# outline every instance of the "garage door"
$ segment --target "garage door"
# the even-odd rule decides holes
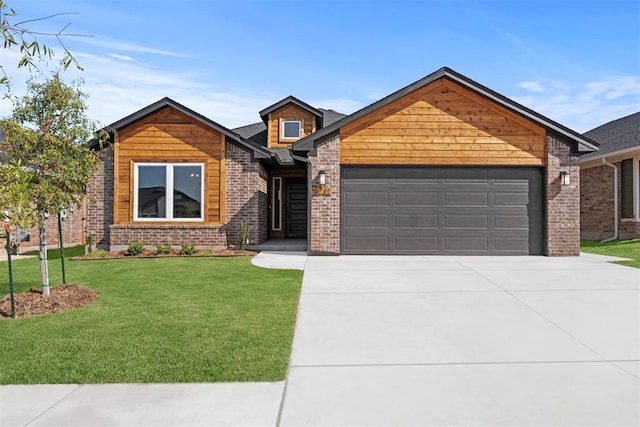
[[[344,166],[341,171],[341,252],[345,254],[502,254],[507,255],[542,254],[542,168],[428,167]]]

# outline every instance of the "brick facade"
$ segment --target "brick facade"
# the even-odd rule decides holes
[[[610,167],[606,165],[602,165],[596,167],[580,170],[581,182],[580,208],[581,226],[581,237],[586,239],[599,240],[612,237],[614,233],[614,199],[613,190],[614,170]]]
[[[265,168],[257,161],[252,161],[250,153],[227,142],[226,151],[226,190],[227,242],[229,246],[240,246],[240,232],[241,222],[245,222],[249,230],[249,244],[254,245],[259,244],[267,240],[268,214],[268,201],[267,192],[268,174]]]
[[[340,151],[339,146],[340,140],[338,134],[336,136],[320,144],[316,156],[309,156],[309,167],[308,171],[312,187],[309,208],[309,220],[308,252],[312,254],[319,254],[336,255],[340,253]],[[331,194],[313,195],[313,188],[318,188],[317,177],[320,170],[326,171],[326,188],[330,189]]]
[[[157,225],[149,224],[137,225],[110,225],[110,250],[117,250],[126,249],[129,243],[136,241],[143,242],[145,245],[150,246],[168,243],[175,247],[179,247],[182,244],[192,244],[200,248],[210,248],[215,249],[226,248],[227,244],[226,236],[224,226],[218,225]]]
[[[603,240],[613,237],[615,231],[614,226],[615,219],[614,214],[614,170],[610,166],[602,165],[580,170],[581,179],[580,211],[581,221],[581,238],[587,240]],[[619,228],[618,237],[622,239],[640,238],[640,224],[631,219],[622,219],[620,202],[618,208]],[[619,200],[621,200],[621,185],[618,189]]]
[[[87,239],[90,235],[94,246],[105,249],[109,249],[110,243],[110,226],[113,222],[114,180],[114,154],[112,146],[108,146],[103,148],[100,153],[101,164],[89,182],[87,189],[87,196],[85,200],[86,210],[86,233]]]
[[[547,248],[546,255],[551,256],[578,256],[580,249],[580,183],[579,154],[571,149],[571,144],[549,133],[547,137],[547,175],[546,184]],[[560,181],[560,171],[570,172],[571,182],[569,186],[563,186]]]

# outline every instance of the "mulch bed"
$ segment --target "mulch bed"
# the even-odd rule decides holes
[[[39,315],[56,313],[62,311],[83,307],[91,304],[97,300],[99,293],[94,290],[81,285],[71,284],[66,284],[57,286],[51,287],[49,296],[43,296],[41,288],[32,288],[29,292],[16,294],[14,295],[16,317],[25,318]],[[11,308],[10,295],[7,295],[0,300],[0,317],[11,317]]]
[[[153,258],[176,257],[223,257],[246,256],[254,256],[259,252],[255,251],[234,249],[223,249],[219,250],[201,250],[191,255],[182,255],[179,250],[173,250],[168,254],[159,254],[152,250],[146,250],[140,254],[133,256],[129,254],[126,250],[110,252],[100,251],[94,251],[99,255],[91,254],[87,254],[70,258],[72,260],[87,260],[110,259],[137,258]]]

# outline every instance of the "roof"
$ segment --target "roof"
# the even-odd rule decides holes
[[[309,112],[322,119],[323,115],[321,111],[298,99],[292,96],[289,96],[260,111],[259,114],[265,123],[268,118],[268,114],[288,104],[292,103]]]
[[[607,155],[630,149],[637,148],[640,152],[640,111],[639,112],[614,120],[588,131],[584,135],[600,144],[600,148],[599,152],[585,154],[581,157],[581,161],[604,157]]]
[[[476,93],[495,102],[511,111],[577,143],[578,151],[583,152],[598,151],[598,143],[548,118],[466,77],[447,67],[444,67],[435,72],[348,116],[330,125],[326,126],[317,132],[302,139],[292,146],[292,150],[302,152],[314,150],[317,143],[329,135],[337,131],[342,127],[379,109],[441,78],[447,78]]]
[[[102,129],[110,133],[121,129],[154,113],[165,107],[171,107],[199,122],[227,136],[228,140],[245,148],[251,151],[256,158],[271,158],[272,156],[270,152],[264,148],[243,137],[237,133],[198,113],[167,97],[166,97],[122,119],[117,121]],[[98,148],[99,143],[98,140],[94,140],[89,143],[89,148]]]

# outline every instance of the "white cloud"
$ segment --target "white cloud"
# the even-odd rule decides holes
[[[589,82],[578,84],[555,82],[551,85],[552,89],[546,92],[530,93],[523,96],[514,96],[514,100],[574,130],[582,133],[615,119],[640,111],[640,78],[633,76],[612,76]]]
[[[116,51],[134,53],[141,53],[180,58],[185,58],[189,56],[181,52],[177,52],[160,49],[144,46],[139,44],[126,41],[117,40],[100,37],[84,37],[77,40],[88,45],[105,48],[110,51]]]
[[[517,85],[529,91],[538,93],[543,92],[546,90],[544,86],[539,82],[535,81],[525,81],[527,82],[523,82],[517,83]]]
[[[113,58],[123,61],[132,61],[136,60],[132,57],[127,55],[116,54],[114,53],[107,53],[107,55]]]

